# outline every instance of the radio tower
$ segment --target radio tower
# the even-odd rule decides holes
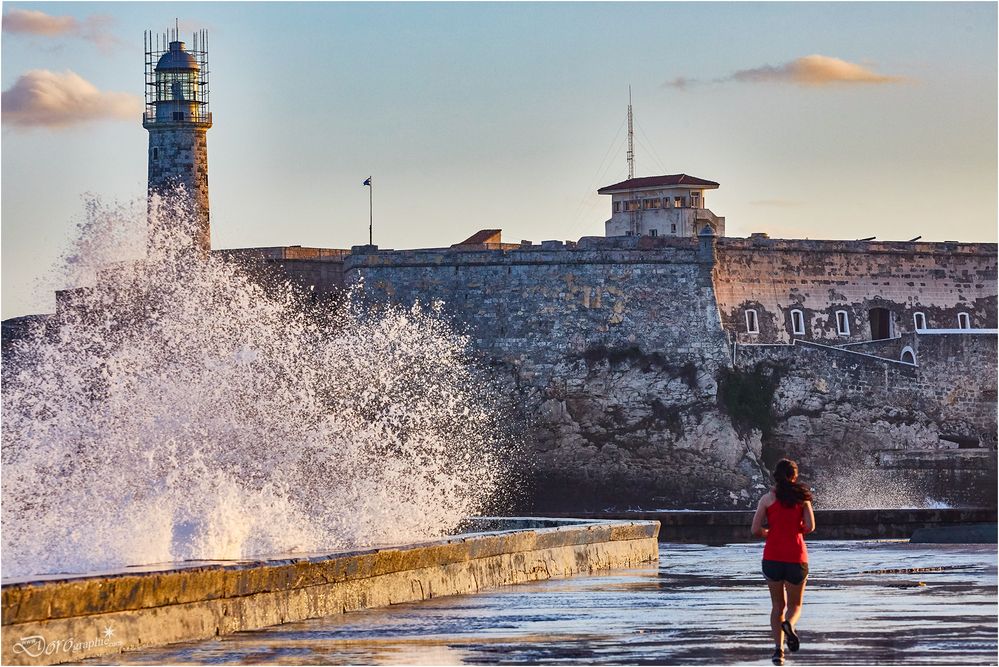
[[[631,87],[629,84],[629,101],[627,115],[628,146],[627,151],[628,179],[634,178],[634,158],[633,135],[633,118],[631,94]]]

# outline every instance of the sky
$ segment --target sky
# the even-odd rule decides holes
[[[143,80],[143,30],[163,31],[178,21],[187,42],[195,29],[208,29],[213,126],[208,132],[212,243],[215,248],[297,245],[344,248],[367,242],[369,193],[361,181],[373,176],[374,242],[383,248],[439,247],[458,242],[482,228],[501,228],[504,241],[569,239],[602,234],[611,202],[595,190],[627,178],[625,121],[630,85],[634,107],[636,176],[681,172],[721,183],[705,200],[733,237],[763,231],[776,238],[997,241],[997,5],[993,3],[201,3],[88,3],[4,2],[2,29],[2,174],[2,318],[54,310],[55,270],[93,196],[107,204],[141,201],[145,191],[147,134],[140,121]]]

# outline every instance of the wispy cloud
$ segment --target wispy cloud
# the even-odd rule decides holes
[[[755,68],[739,70],[729,75],[709,82],[710,83],[726,83],[731,82],[789,84],[810,87],[816,87],[836,85],[871,85],[896,83],[904,81],[903,77],[880,74],[865,66],[832,57],[815,54],[798,58],[777,66],[767,65]],[[695,84],[705,83],[696,79],[690,79],[681,76],[666,82],[662,86],[684,90]]]
[[[103,15],[91,15],[81,21],[71,16],[53,16],[37,10],[19,9],[11,9],[3,15],[2,30],[6,33],[31,35],[51,38],[62,37],[75,37],[94,43],[103,53],[109,53],[117,46],[123,43],[111,30],[114,21],[112,17]]]
[[[34,127],[61,128],[99,120],[118,119],[136,119],[142,111],[143,103],[139,96],[126,93],[104,92],[72,71],[61,73],[44,70],[31,70],[20,76],[11,88],[2,92],[2,122],[6,125],[24,128]]]

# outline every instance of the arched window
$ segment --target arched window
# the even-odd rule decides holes
[[[805,335],[805,328],[803,312],[796,309],[791,311],[792,334],[797,335]]]
[[[902,362],[914,365],[916,364],[914,351],[911,346],[907,346],[902,350],[900,359]]]
[[[958,313],[958,329],[970,329],[970,318],[969,314],[965,312]]]
[[[914,323],[916,331],[923,330],[927,329],[926,318],[925,314],[922,312],[915,312],[913,318],[914,316]]]
[[[748,309],[745,311],[746,323],[746,333],[755,334],[759,333],[758,319],[756,310],[752,309]]]
[[[849,336],[850,332],[849,315],[847,311],[843,310],[840,310],[835,312],[836,319],[837,331],[838,335],[845,336]]]

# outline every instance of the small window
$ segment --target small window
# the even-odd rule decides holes
[[[849,316],[847,312],[848,311],[840,310],[835,313],[836,317],[837,333],[842,336],[849,336],[850,334]]]
[[[915,312],[914,315],[914,323],[916,331],[923,330],[927,329],[926,318],[924,312]]]
[[[613,207],[613,213],[617,213],[621,211],[621,203],[619,200],[618,202],[614,202]]]
[[[792,310],[791,315],[792,331],[794,335],[805,335],[805,329],[803,313],[801,310]]]
[[[747,333],[754,334],[760,333],[759,332],[757,313],[755,309],[748,309],[745,311],[746,321],[746,327]]]
[[[639,200],[630,200],[624,202],[624,210],[630,212],[639,210],[639,206],[640,204]]]
[[[658,235],[658,231],[655,229],[651,229],[650,232],[650,236],[655,237]]]
[[[677,228],[676,224],[672,224],[671,227],[671,233],[675,234],[677,232]]]
[[[684,197],[674,197],[674,208],[681,208],[686,206],[686,202]]]
[[[650,209],[656,209],[660,208],[660,199],[644,199],[642,203],[643,203],[643,208],[647,210]]]
[[[902,362],[914,365],[916,363],[913,348],[907,345],[902,351],[900,358]]]
[[[154,160],[158,160],[158,147],[153,147],[152,150],[152,159]]]
[[[700,192],[691,192],[691,206],[694,208],[700,208]]]
[[[958,329],[970,329],[970,317],[968,313],[963,312],[958,314]]]

